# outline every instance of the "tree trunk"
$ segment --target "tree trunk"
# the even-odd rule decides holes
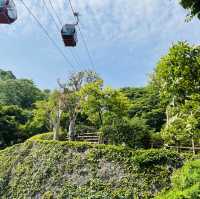
[[[53,139],[55,140],[59,140],[60,126],[60,122],[61,118],[59,114],[59,117],[57,114],[56,119],[56,121],[54,127],[54,134]]]
[[[57,111],[56,116],[54,123],[54,131],[53,140],[59,140],[60,127],[60,123],[61,119],[62,111],[60,108],[60,101],[59,103],[59,107]]]
[[[177,140],[176,142],[176,147],[178,154],[180,151],[180,144]]]
[[[59,140],[59,125],[56,124],[54,128],[54,131],[53,140]]]
[[[99,144],[104,144],[105,138],[105,132],[102,131],[103,127],[103,121],[101,109],[100,108],[98,112],[100,121],[101,134],[100,132],[99,136]]]
[[[166,111],[166,125],[168,128],[169,124],[169,114],[167,109]]]
[[[101,127],[103,126],[103,122],[102,115],[101,111],[99,111],[99,117],[100,121],[101,125],[100,123]]]
[[[191,142],[192,140],[192,147],[193,155],[195,155],[195,145],[193,137],[192,136]]]
[[[69,140],[72,140],[70,141],[74,140],[75,136],[75,124],[76,118],[74,118],[70,120],[69,128],[68,137],[69,135]]]

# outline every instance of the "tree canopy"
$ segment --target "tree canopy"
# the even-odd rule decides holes
[[[4,81],[7,80],[12,79],[16,79],[15,75],[10,71],[5,71],[1,69],[0,70],[0,80]]]
[[[183,8],[189,11],[188,15],[189,19],[190,19],[195,16],[197,16],[200,20],[200,4],[199,0],[180,0],[180,4],[184,7]]]
[[[161,100],[171,102],[176,104],[180,102],[181,103],[188,98],[191,94],[200,92],[200,78],[199,80],[200,72],[200,46],[191,46],[186,42],[179,42],[170,48],[169,53],[162,58],[159,62],[155,70],[154,77],[154,83],[159,91],[161,96]]]
[[[47,94],[43,92],[38,88],[35,85],[32,80],[24,79],[16,79],[14,75],[10,72],[2,71],[1,69],[0,74],[0,104],[9,105],[16,105],[23,108],[32,108],[33,105],[36,101],[44,99]]]
[[[177,145],[183,145],[190,140],[194,153],[195,138],[198,145],[200,137],[199,127],[200,119],[199,121],[200,100],[199,96],[200,90],[200,46],[192,46],[185,42],[180,42],[174,45],[173,45],[168,54],[161,59],[158,64],[155,71],[153,78],[153,83],[155,87],[159,90],[161,100],[166,107],[167,118],[167,122],[163,131],[163,137],[166,142]]]
[[[23,130],[23,126],[26,124],[27,120],[27,114],[29,113],[20,108],[16,106],[4,106],[0,105],[0,148],[12,145],[22,141],[27,137]]]

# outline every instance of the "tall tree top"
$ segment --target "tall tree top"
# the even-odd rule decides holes
[[[155,85],[156,85],[161,95],[165,100],[169,99],[177,101],[177,100],[181,102],[186,99],[190,96],[195,93],[200,93],[200,78],[199,80],[200,74],[200,46],[194,46],[189,44],[185,42],[179,42],[173,45],[165,56],[161,58],[155,70],[154,77],[153,77]]]
[[[16,79],[15,75],[10,71],[5,71],[1,69],[0,70],[0,80],[4,81],[7,80],[12,79]]]

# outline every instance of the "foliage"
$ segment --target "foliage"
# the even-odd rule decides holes
[[[32,114],[32,116],[27,123],[25,127],[26,132],[30,135],[38,134],[44,132],[52,131],[53,130],[52,127],[51,116],[52,108],[50,105],[49,101],[43,100],[45,101],[37,101],[35,104],[35,109],[33,109]]]
[[[16,105],[23,108],[33,108],[33,104],[38,100],[44,99],[45,95],[37,88],[31,80],[23,79],[9,79],[4,81],[0,80],[0,104],[9,105]]]
[[[185,100],[185,103],[180,105],[180,106],[175,107],[171,107],[171,112],[173,111],[172,115],[176,115],[170,119],[168,124],[164,130],[163,128],[163,136],[166,142],[173,144],[179,143],[180,146],[181,142],[184,145],[191,145],[192,147],[192,142],[196,143],[196,145],[198,145],[200,138],[200,95],[198,94],[191,96],[191,99],[187,100]]]
[[[82,87],[93,82],[95,82],[99,80],[99,76],[95,72],[88,70],[85,71],[75,72],[71,74],[70,75],[66,83],[62,84],[59,81],[60,90],[58,102],[57,119],[57,126],[54,131],[55,132],[54,137],[55,140],[59,132],[60,124],[61,117],[63,112],[67,112],[69,120],[68,132],[68,136],[70,140],[74,140],[75,138],[76,133],[75,131],[76,127],[76,123],[78,115],[81,111],[80,101],[86,96],[81,92]]]
[[[134,151],[126,147],[107,145],[97,145],[81,142],[58,141],[48,140],[41,140],[45,135],[37,135],[23,144],[17,145],[6,149],[0,152],[0,196],[2,199],[6,198],[33,198],[37,197],[50,198],[93,198],[133,198],[151,198],[164,187],[168,188],[171,173],[175,168],[180,166],[181,159],[177,153],[166,150],[142,150]]]
[[[130,109],[129,109],[128,113],[128,117],[132,120],[138,120],[143,121],[140,129],[145,129],[146,131],[145,133],[141,134],[141,138],[143,135],[145,139],[143,139],[140,145],[146,148],[151,146],[156,147],[161,147],[163,144],[163,140],[159,132],[165,123],[166,121],[165,109],[166,109],[165,105],[162,104],[159,97],[159,91],[153,85],[149,84],[148,86],[141,88],[133,88],[129,87],[121,89],[122,92],[130,99],[131,103]]]
[[[124,144],[130,147],[135,148],[149,148],[150,146],[150,139],[149,128],[146,124],[144,120],[137,117],[131,118],[133,119],[125,118],[124,116],[124,118],[112,121],[112,124],[105,125],[104,128],[105,136],[109,143],[116,144]]]
[[[155,86],[156,86],[160,93],[162,101],[166,101],[173,104],[177,105],[177,103],[181,103],[185,100],[192,94],[199,93],[200,89],[200,78],[199,80],[200,72],[200,46],[191,46],[185,42],[179,42],[170,48],[169,53],[160,60],[155,70],[154,77],[153,81]]]
[[[4,88],[0,92],[0,101],[4,104],[17,104],[25,110],[27,107],[29,109],[26,123],[21,128],[27,137],[43,132],[59,130],[63,132],[68,132],[70,123],[74,123],[74,117],[76,126],[72,125],[74,133],[78,133],[104,131],[108,140],[112,143],[120,144],[125,143],[129,146],[136,147],[149,146],[149,135],[154,131],[159,131],[163,122],[163,114],[160,108],[157,96],[153,90],[148,88],[127,88],[119,90],[108,88],[103,88],[103,82],[93,71],[87,71],[71,74],[66,84],[59,83],[61,90],[50,92],[48,89],[43,92],[36,88],[32,89],[33,83],[28,80],[16,79],[11,72],[2,71],[2,77],[0,83],[0,87]],[[141,132],[136,134],[133,123],[138,120],[141,121],[141,128],[136,128]],[[131,143],[136,137],[132,135],[137,135],[136,144]],[[36,89],[40,94],[35,93]],[[147,132],[143,132],[145,128]],[[23,86],[20,85],[24,82]],[[144,143],[148,140],[147,144]],[[41,94],[41,97],[37,96]]]
[[[133,133],[129,132],[131,128],[131,123],[128,118],[124,117],[128,115],[128,111],[131,105],[130,100],[119,90],[108,88],[103,88],[103,81],[97,81],[87,85],[82,88],[81,92],[86,97],[82,98],[81,104],[82,112],[87,115],[89,120],[103,132],[105,140],[106,139],[111,143],[120,144],[124,142],[125,143],[131,146],[131,141],[130,139],[133,135],[132,141],[134,138]],[[133,142],[132,146],[136,146]],[[139,134],[142,132],[137,132]]]
[[[163,131],[163,137],[165,141],[171,144],[174,144],[178,146],[190,142],[193,148],[193,153],[194,151],[195,139],[200,139],[199,124],[200,122],[199,117],[200,99],[199,95],[200,91],[200,81],[199,77],[200,73],[200,46],[191,46],[185,42],[180,42],[174,45],[173,45],[168,54],[161,59],[156,68],[153,78],[153,84],[159,91],[161,100],[163,104],[167,105],[166,114],[167,112],[167,122]],[[199,141],[197,140],[197,144]]]
[[[149,126],[152,131],[159,132],[164,124],[166,119],[165,112],[165,106],[164,106],[160,103],[159,94],[158,90],[154,88],[150,85],[147,86],[142,88],[133,88],[129,87],[121,89],[122,92],[130,99],[132,104],[129,111],[129,117],[139,117],[145,120],[147,125]]]
[[[200,5],[199,0],[180,0],[180,4],[184,7],[183,8],[188,10],[189,11],[188,16],[188,20],[191,20],[191,18],[194,18],[192,17],[197,16],[200,20]]]
[[[46,98],[48,94],[43,92],[37,88],[31,80],[23,79],[17,79],[11,71],[5,71],[0,69],[0,143],[1,147],[5,147],[22,141],[30,136],[29,131],[27,127],[27,123],[29,123],[32,116],[32,111],[34,107],[34,103],[42,99]],[[38,128],[33,130],[39,130]]]
[[[110,88],[102,88],[102,81],[96,81],[96,82],[86,85],[81,91],[85,97],[83,98],[81,102],[81,106],[83,111],[88,117],[90,121],[97,124],[101,127],[104,125],[108,124],[109,122],[115,118],[120,118],[126,115],[129,108],[131,104],[127,97],[121,92],[119,90],[115,90]]]
[[[26,137],[26,136],[23,130],[23,124],[24,126],[28,118],[29,113],[16,106],[4,106],[0,105],[0,147],[3,148],[10,145],[23,141]]]
[[[103,105],[103,94],[104,96],[102,89],[103,85],[103,81],[101,80],[94,82],[84,86],[81,90],[81,95],[87,97],[83,97],[81,101],[82,113],[86,114],[87,115],[89,120],[99,128],[100,128],[103,123],[102,113]]]
[[[200,160],[198,159],[199,160],[190,161],[185,164],[184,167],[179,170],[177,170],[174,174],[172,178],[172,189],[168,190],[170,191],[165,191],[157,197],[155,198],[160,199],[199,199],[200,197]]]
[[[15,75],[10,71],[5,71],[1,69],[0,70],[0,80],[5,81],[10,79],[14,79],[12,80],[16,79]]]

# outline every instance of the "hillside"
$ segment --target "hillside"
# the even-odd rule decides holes
[[[30,198],[54,198],[58,199],[75,198],[133,198],[151,198],[164,187],[167,188],[170,186],[170,177],[174,169],[179,167],[182,161],[177,153],[166,150],[139,150],[135,151],[128,148],[108,145],[94,145],[82,142],[53,141],[47,140],[52,135],[48,134],[44,134],[32,138],[22,144],[15,145],[0,152],[0,197],[3,199],[11,199],[15,198],[19,199]]]

